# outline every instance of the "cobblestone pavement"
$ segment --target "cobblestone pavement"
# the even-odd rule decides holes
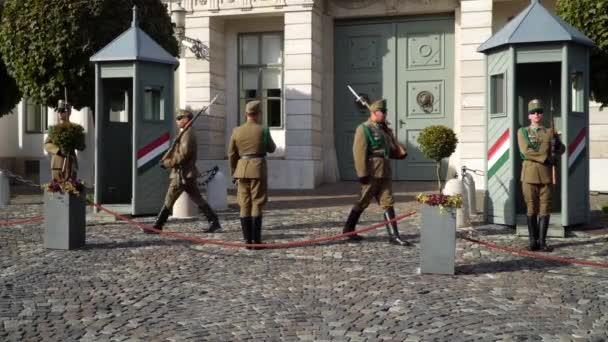
[[[255,251],[195,244],[161,236],[141,234],[138,229],[123,223],[90,223],[87,228],[87,245],[85,249],[69,251],[46,250],[41,246],[42,227],[40,223],[0,226],[0,340],[5,341],[185,341],[219,341],[240,340],[263,341],[493,341],[604,341],[608,340],[608,269],[578,266],[526,258],[490,250],[461,240],[457,241],[457,272],[455,276],[417,275],[419,259],[419,219],[417,215],[400,222],[402,234],[416,245],[406,248],[387,244],[385,229],[372,230],[361,244],[338,242],[298,248]],[[357,191],[356,183],[341,183],[310,191],[273,193],[264,218],[264,240],[279,242],[338,234]],[[565,239],[549,239],[556,250],[552,255],[608,262],[608,236],[602,223],[596,223],[592,230],[578,230]],[[241,235],[236,206],[221,214],[223,232],[211,235],[200,232],[208,224],[202,220],[170,220],[166,229],[188,235],[240,242]],[[506,246],[524,248],[526,239],[515,237],[509,228],[491,225],[478,225],[471,230],[476,237]],[[433,183],[398,183],[395,187],[398,214],[418,209],[413,197],[418,191],[431,188]],[[0,220],[41,214],[41,204],[17,202],[0,210]],[[374,204],[363,216],[359,227],[382,221],[381,210]],[[595,214],[596,222],[606,222],[603,215]],[[137,218],[150,223],[153,218]]]

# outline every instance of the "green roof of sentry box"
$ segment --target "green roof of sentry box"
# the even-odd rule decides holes
[[[531,0],[531,4],[518,15],[509,22],[500,30],[490,38],[477,49],[478,52],[485,52],[492,49],[506,45],[514,44],[535,43],[562,42],[566,42],[570,41],[579,44],[593,47],[595,44],[592,40],[557,16],[551,13],[539,3],[539,0]]]
[[[131,27],[104,47],[90,58],[90,62],[125,61],[143,61],[174,65],[179,64],[178,60],[164,49],[142,30],[138,26],[137,14],[136,13],[137,9],[134,5],[133,12],[133,19]]]

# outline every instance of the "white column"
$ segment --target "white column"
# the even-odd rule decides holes
[[[304,187],[311,188],[319,184],[322,178],[322,169],[321,158],[322,154],[321,121],[322,75],[323,71],[322,62],[322,31],[322,20],[320,15],[314,11],[285,12],[284,53],[285,57],[284,72],[286,135],[286,158],[291,161],[289,167],[300,168],[305,171],[300,175],[304,177]]]
[[[461,6],[456,11],[456,23],[457,27],[456,44],[457,63],[456,68],[456,104],[455,126],[460,140],[457,155],[461,165],[476,169],[483,169],[484,161],[486,153],[485,148],[485,132],[486,128],[484,124],[486,89],[485,83],[486,69],[484,55],[476,51],[480,45],[492,36],[492,0],[461,0]],[[484,177],[474,175],[477,189],[485,189]]]

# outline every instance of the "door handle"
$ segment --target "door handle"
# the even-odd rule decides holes
[[[401,119],[399,119],[399,128],[402,128],[405,123],[406,122]]]

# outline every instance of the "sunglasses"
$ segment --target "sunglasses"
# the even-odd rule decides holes
[[[185,116],[183,115],[178,116],[176,117],[176,121],[182,120]]]
[[[541,111],[537,111],[529,113],[531,115],[536,115],[534,114],[539,115],[545,114]]]

